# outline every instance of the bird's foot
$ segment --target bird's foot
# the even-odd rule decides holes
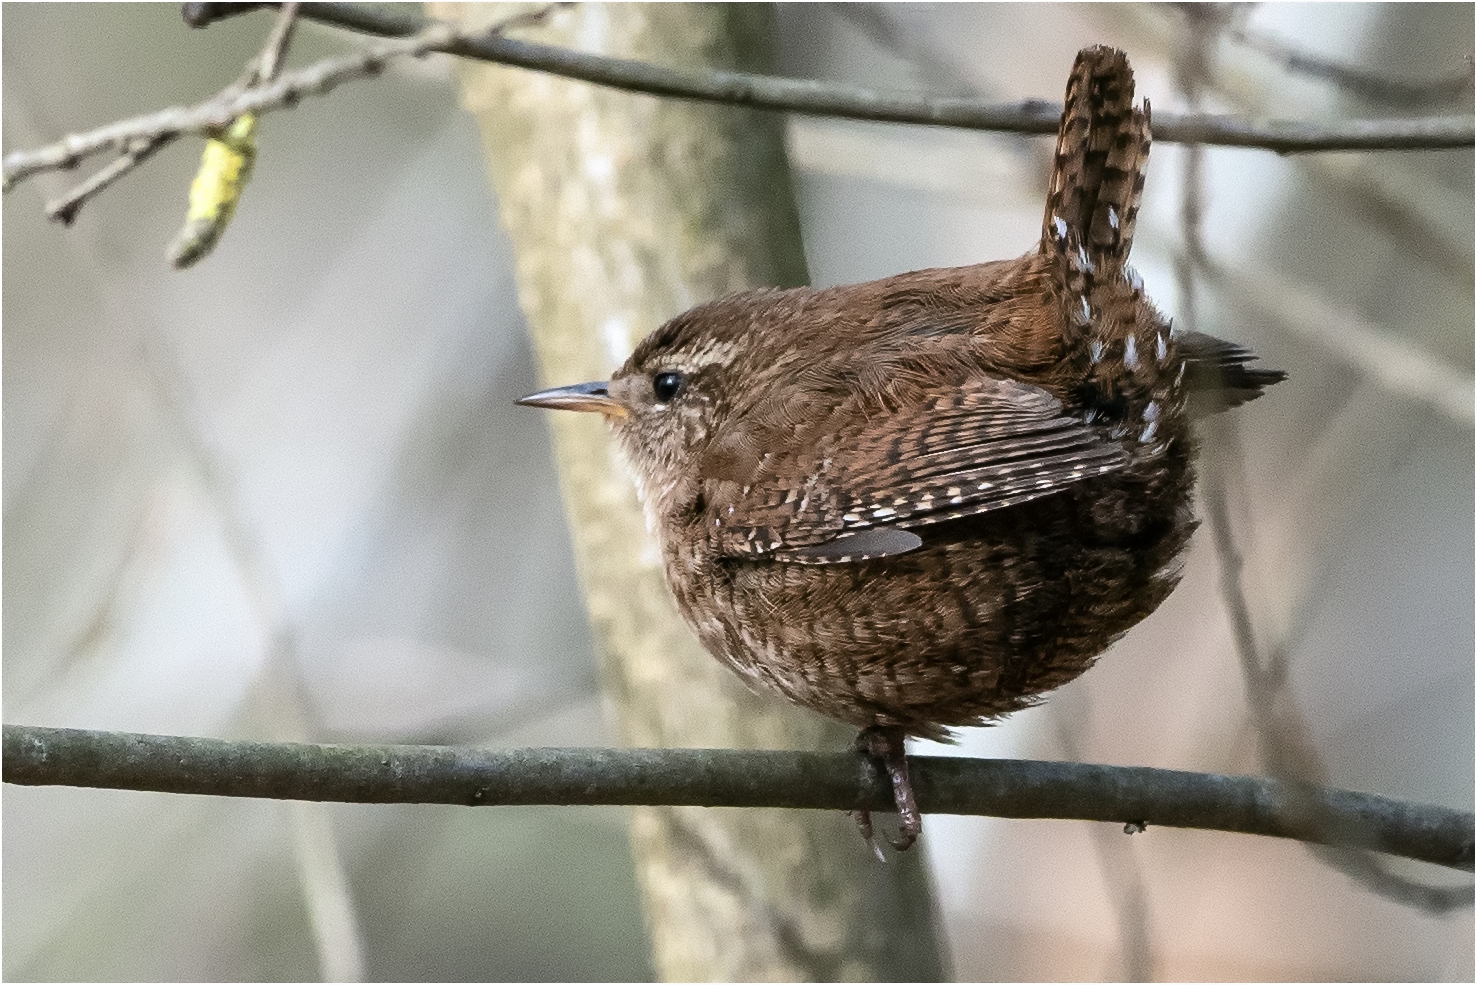
[[[901,728],[893,726],[871,726],[860,733],[854,746],[864,754],[880,760],[890,779],[899,819],[899,832],[896,840],[889,839],[891,845],[898,851],[905,851],[913,845],[921,832],[921,817],[911,783],[905,753],[905,733]],[[881,850],[875,845],[871,813],[868,809],[860,808],[854,813],[861,833],[881,859]]]

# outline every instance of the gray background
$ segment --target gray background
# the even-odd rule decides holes
[[[438,57],[264,120],[257,173],[218,253],[187,274],[168,271],[163,250],[180,222],[200,143],[185,139],[90,205],[70,231],[45,222],[40,205],[81,174],[40,178],[4,198],[3,712],[5,722],[240,737],[542,745],[609,743],[541,419],[510,402],[534,387],[528,347],[473,128]],[[1245,584],[1261,639],[1285,647],[1292,668],[1283,701],[1302,712],[1333,784],[1471,809],[1473,764],[1473,438],[1471,410],[1452,412],[1429,387],[1389,385],[1390,360],[1371,331],[1470,387],[1473,362],[1473,152],[1297,157],[1218,149],[1207,154],[1207,246],[1224,267],[1267,275],[1253,302],[1201,288],[1197,326],[1251,346],[1293,379],[1235,417],[1240,441],[1208,450],[1229,468]],[[4,791],[3,973],[7,979],[296,979],[323,975],[309,916],[353,915],[348,964],[374,979],[638,979],[651,975],[619,810],[332,807],[315,814],[273,803],[8,786]],[[1376,896],[1290,842],[1156,829],[1129,840],[1107,825],[930,817],[926,839],[959,978],[1472,978],[1472,911],[1432,917]],[[1050,140],[793,119],[789,133],[814,283],[827,284],[1019,254],[1038,230]],[[1178,592],[1087,675],[1038,709],[969,736],[957,751],[1263,774],[1206,530],[1200,532]],[[1058,98],[1076,48],[1097,41],[1125,47],[1156,110],[1179,108],[1171,61],[1184,27],[1171,7],[916,5],[782,7],[780,46],[784,73],[944,94]],[[211,93],[238,75],[271,23],[259,13],[192,33],[172,5],[4,5],[2,10],[5,150]],[[1459,72],[1474,43],[1470,6],[1291,5],[1256,8],[1247,23],[1348,62],[1415,79]],[[1299,119],[1386,113],[1229,43],[1218,46],[1212,108]],[[1184,317],[1175,283],[1181,151],[1155,147],[1135,257],[1161,308]],[[348,49],[356,39],[310,25],[300,32],[293,65]],[[1409,867],[1414,878],[1459,884],[1452,874]]]

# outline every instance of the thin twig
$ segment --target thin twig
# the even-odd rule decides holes
[[[74,134],[39,150],[8,154],[3,161],[6,188],[39,172],[70,168],[86,157],[143,137],[174,137],[187,133],[212,135],[246,112],[264,113],[292,106],[308,95],[323,95],[342,83],[379,74],[387,62],[398,57],[417,57],[445,47],[456,34],[454,28],[438,24],[416,37],[379,43],[356,55],[324,60],[299,70],[282,73],[275,81],[242,91],[233,85],[214,97],[192,107],[175,107],[117,122],[83,134]]]
[[[1401,249],[1439,265],[1457,289],[1471,294],[1473,260],[1470,234],[1463,223],[1453,221],[1450,192],[1424,169],[1401,168],[1397,177],[1388,173],[1377,155],[1305,154],[1293,159],[1326,199],[1344,203],[1366,224],[1394,238]],[[1247,69],[1244,57],[1234,64],[1222,66],[1212,81],[1217,97],[1233,112],[1254,116],[1268,113],[1267,105],[1283,97],[1283,88],[1266,72]],[[1136,47],[1143,53],[1151,52],[1170,60],[1179,46],[1180,17],[1166,15],[1167,5],[1142,5],[1125,9],[1132,24]]]
[[[295,1],[282,4],[279,15],[258,59],[256,70],[256,83],[268,82],[278,77],[296,26],[301,4]]]
[[[127,142],[118,157],[90,177],[61,196],[47,203],[44,210],[47,217],[69,227],[74,222],[77,215],[85,204],[175,139],[178,134],[169,134],[134,138]]]
[[[297,639],[283,585],[265,555],[260,534],[253,528],[228,457],[211,439],[171,337],[150,327],[143,332],[139,353],[142,372],[154,395],[159,417],[182,460],[193,469],[266,649],[253,684],[270,734],[280,740],[303,740],[310,735],[309,703],[304,695]],[[295,804],[286,817],[294,849],[294,865],[322,975],[324,981],[363,981],[365,962],[364,938],[333,820],[327,808],[317,804]]]
[[[1418,81],[1399,79],[1316,55],[1284,39],[1263,31],[1233,26],[1225,32],[1226,37],[1272,60],[1288,71],[1331,83],[1362,99],[1399,107],[1449,104],[1470,96],[1473,89],[1473,73],[1470,61],[1466,69],[1438,79]]]
[[[462,38],[450,51],[466,57],[547,72],[628,91],[819,116],[1033,134],[1056,134],[1060,119],[1061,105],[1041,100],[996,105],[973,99],[936,98],[874,91],[862,87],[730,72],[683,72],[645,63],[583,53],[501,37]],[[1228,116],[1162,113],[1155,116],[1154,136],[1157,142],[1196,142],[1209,145],[1253,147],[1285,153],[1330,150],[1412,149],[1474,145],[1474,127],[1470,116],[1393,120],[1358,120],[1326,125],[1293,121],[1254,121]],[[356,4],[323,2],[308,5],[303,16],[366,33],[401,36],[423,29],[428,19],[387,9]]]
[[[14,784],[82,786],[208,795],[362,803],[434,803],[468,805],[651,805],[888,810],[892,805],[891,788],[877,763],[859,755],[719,749],[506,749],[436,746],[357,746],[268,743],[4,725],[2,779]],[[1268,779],[1074,763],[910,756],[910,769],[921,806],[928,812],[1023,818],[1058,818],[1219,830],[1363,847],[1465,871],[1473,868],[1473,814],[1461,810]],[[1339,823],[1315,826],[1290,806],[1308,801]]]
[[[418,15],[352,4],[314,3],[301,8],[301,16],[401,40],[372,48],[362,56],[328,61],[282,78],[278,84],[231,95],[224,93],[190,110],[177,108],[121,122],[63,140],[47,148],[8,155],[4,163],[6,189],[37,171],[73,167],[81,158],[141,136],[219,129],[241,112],[284,109],[306,93],[324,93],[337,84],[376,73],[389,58],[438,51],[555,74],[633,92],[821,116],[1035,134],[1055,134],[1061,107],[1039,99],[1009,104],[990,104],[971,99],[940,99],[904,94],[884,94],[858,87],[730,72],[684,72],[649,64],[510,39],[495,30],[468,35]],[[1255,121],[1212,114],[1160,114],[1156,119],[1156,140],[1261,148],[1286,153],[1326,150],[1412,149],[1473,146],[1474,128],[1470,116],[1351,121],[1328,125],[1290,121]]]
[[[48,217],[70,227],[85,204],[179,136],[174,133],[142,135],[124,142],[118,157],[83,182],[47,204],[44,211]],[[284,4],[260,55],[254,60],[247,74],[237,84],[238,89],[276,78],[293,35],[300,3],[293,2]]]
[[[426,28],[410,37],[381,42],[355,55],[328,59],[274,77],[296,18],[281,17],[271,40],[247,75],[211,98],[191,107],[176,107],[116,122],[86,133],[71,135],[41,149],[6,154],[3,164],[5,191],[38,172],[69,169],[88,156],[143,140],[173,139],[185,133],[213,136],[243,113],[263,113],[290,108],[309,95],[325,95],[340,84],[380,74],[389,61],[404,57],[420,57],[435,51],[454,52],[458,44],[496,37],[501,30],[538,24],[565,3],[553,3],[518,15],[468,36],[445,23],[420,18]],[[296,8],[300,16],[312,16],[311,6]]]

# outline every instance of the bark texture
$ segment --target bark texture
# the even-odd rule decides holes
[[[519,293],[545,384],[605,379],[645,334],[695,303],[756,286],[794,286],[808,280],[779,116],[633,95],[516,69],[463,64],[463,100],[481,126],[493,188],[517,255]],[[938,980],[945,974],[921,850],[878,865],[843,813],[652,807],[632,810],[632,841],[659,975],[668,980]],[[629,745],[840,750],[853,739],[852,730],[748,690],[702,649],[675,612],[626,467],[602,423],[588,415],[530,413],[528,427],[551,426],[580,577],[601,657],[605,686]],[[774,17],[768,4],[592,4],[559,11],[541,28],[517,32],[520,37],[668,65],[768,70]],[[461,22],[493,23],[527,6],[434,4],[432,15]]]

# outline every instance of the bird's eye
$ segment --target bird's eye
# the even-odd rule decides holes
[[[682,390],[685,380],[683,373],[672,371],[657,372],[653,377],[653,394],[658,403],[668,403],[676,397]]]

